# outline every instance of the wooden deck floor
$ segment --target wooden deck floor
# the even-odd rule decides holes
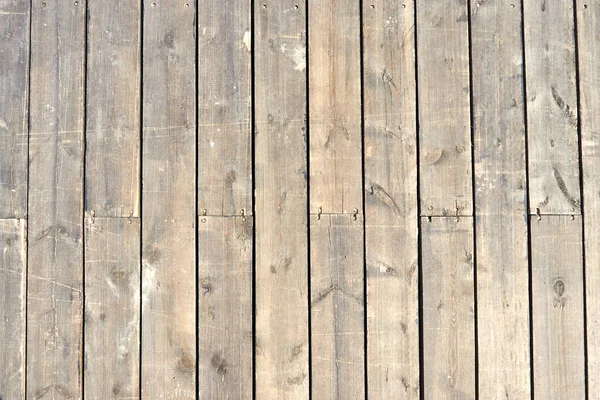
[[[448,399],[595,399],[600,390],[600,1],[573,0],[0,0],[0,399]]]

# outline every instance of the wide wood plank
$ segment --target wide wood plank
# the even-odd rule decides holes
[[[306,83],[306,1],[278,0],[255,0],[254,62],[255,66],[255,119],[256,259],[256,306],[255,317],[256,397],[260,399],[309,399],[308,336],[308,293],[307,202]]]
[[[543,216],[541,220],[532,217],[531,229],[532,241],[532,303],[534,379],[535,399],[585,399],[585,374],[583,304],[582,226],[581,217],[559,216]]]
[[[419,351],[418,308],[417,177],[415,75],[415,52],[414,3],[380,1],[375,3],[363,2],[364,62],[364,83],[365,183],[366,187],[365,222],[367,274],[367,385],[369,398],[396,398],[415,399],[419,397]]]
[[[248,216],[252,211],[252,179],[251,92],[251,56],[252,36],[250,28],[251,6],[250,0],[238,0],[228,1],[226,8],[221,0],[208,0],[199,2],[198,19],[199,46],[198,75],[198,112],[199,116],[198,139],[199,162],[198,169],[198,208],[200,215],[206,210],[206,215],[239,215],[243,209]]]
[[[141,0],[101,1],[89,1],[88,12],[88,63],[87,93],[86,172],[85,183],[86,212],[91,215],[108,217],[139,216],[140,178],[140,112],[141,34]]]
[[[139,219],[111,218],[86,218],[85,225],[85,318],[84,333],[85,343],[84,394],[86,399],[118,399],[139,397],[139,347],[140,325],[140,224]]]
[[[143,199],[142,234],[142,396],[146,398],[166,398],[173,395],[180,399],[196,399],[196,267],[195,263],[196,245],[196,197],[195,68],[195,11],[192,3],[162,1],[144,0],[143,132]]]
[[[85,35],[86,7],[85,1],[73,2],[44,1],[34,3],[32,7],[30,120],[29,159],[28,286],[27,327],[27,398],[81,398],[82,390],[83,261],[83,161]]]
[[[526,165],[522,48],[520,3],[504,1],[471,3],[471,40],[473,64],[474,158],[476,220],[477,308],[479,354],[479,397],[487,399],[530,399],[530,373],[529,291]]]
[[[252,399],[253,383],[253,307],[252,268],[253,222],[252,217],[206,217],[202,216],[198,225],[199,261],[198,271],[199,287],[198,305],[200,318],[198,329],[199,345],[199,399]]]

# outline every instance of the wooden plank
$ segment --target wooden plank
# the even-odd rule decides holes
[[[81,398],[82,386],[83,264],[83,167],[85,36],[86,2],[63,2],[47,1],[35,3],[32,8],[30,117],[29,174],[27,352],[27,398]]]
[[[317,213],[320,207],[325,213],[352,213],[355,209],[362,210],[362,160],[361,131],[360,4],[352,0],[329,0],[312,2],[309,8],[309,62],[310,168],[310,213]],[[289,48],[283,44],[276,50],[291,58],[295,69],[301,71],[305,69],[304,46]]]
[[[531,224],[532,245],[532,301],[534,380],[535,399],[570,399],[585,398],[585,369],[583,312],[582,233],[581,216],[543,216],[539,222],[535,216]]]
[[[86,171],[85,184],[86,212],[95,216],[108,217],[139,216],[140,178],[140,113],[141,29],[141,2],[137,0],[124,0],[120,1],[90,1],[88,7],[88,57],[87,98]]]
[[[364,79],[365,181],[366,187],[365,222],[367,273],[367,350],[368,398],[396,398],[415,399],[419,397],[419,354],[418,303],[417,181],[414,19],[414,2],[379,2],[372,4],[365,1],[363,13],[364,51]]]
[[[28,90],[30,1],[24,0],[0,0],[0,142],[0,218],[24,218],[27,210],[27,145],[28,123]]]
[[[313,396],[323,399],[357,399],[365,397],[364,352],[363,233],[362,219],[349,214],[311,215],[310,220],[312,246],[310,255],[311,265],[311,334],[312,358],[311,383]]]
[[[476,220],[477,308],[479,355],[479,397],[488,399],[497,398],[526,399],[531,398],[530,363],[528,240],[525,143],[521,15],[520,3],[505,1],[493,2],[471,3],[471,43],[473,62],[474,158]]]
[[[140,224],[139,219],[109,218],[86,218],[85,225],[85,317],[84,335],[85,341],[84,396],[89,399],[139,398],[139,347],[140,325]]]
[[[0,248],[2,252],[0,259],[0,371],[0,399],[25,399],[25,375],[26,367],[25,363],[26,283],[26,221],[12,219],[10,220],[0,220]]]
[[[309,399],[308,329],[307,181],[306,114],[307,110],[305,58],[306,46],[306,3],[288,0],[255,0],[254,56],[255,74],[255,115],[256,269],[255,353],[256,397],[263,399]]]
[[[525,2],[523,12],[525,31],[526,75],[528,125],[530,214],[536,213],[537,208],[541,214],[580,214],[580,203],[577,106],[573,1],[544,0],[540,1]]]
[[[142,250],[142,396],[146,398],[165,398],[174,394],[181,399],[196,399],[196,267],[195,263],[196,245],[196,197],[195,70],[195,10],[191,4],[144,0],[143,127],[143,183]]]
[[[199,43],[198,78],[199,91],[198,108],[199,117],[198,138],[199,163],[198,170],[198,210],[202,214],[205,209],[207,215],[239,215],[241,209],[248,216],[252,211],[252,179],[251,90],[251,32],[250,28],[251,6],[250,0],[230,0],[225,8],[221,0],[199,1],[198,22]]]
[[[422,238],[423,300],[423,349],[424,399],[456,398],[461,399],[475,398],[475,348],[474,323],[473,243],[472,218],[434,218],[430,222],[424,217],[421,223],[423,234]]]
[[[420,194],[422,215],[439,216],[472,215],[472,177],[471,164],[469,70],[468,15],[467,1],[443,0],[439,1],[417,0],[417,35],[420,141]]]
[[[198,303],[200,322],[198,327],[199,347],[199,399],[251,399],[253,388],[253,291],[252,284],[253,270],[252,266],[253,224],[252,217],[204,217],[200,217],[198,237],[199,249],[199,290]]]

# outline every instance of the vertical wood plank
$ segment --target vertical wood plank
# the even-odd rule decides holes
[[[255,116],[256,262],[256,303],[255,327],[256,398],[309,399],[308,334],[307,182],[306,101],[306,1],[288,0],[255,0],[254,62],[255,66]]]
[[[251,399],[253,391],[253,344],[252,262],[253,222],[252,217],[229,217],[225,218],[206,216],[202,216],[198,227],[199,257],[199,304],[200,322],[198,327],[199,343],[199,399]]]
[[[103,1],[94,0],[89,2],[88,17],[88,51],[86,161],[85,194],[87,213],[103,217],[139,216],[140,158],[140,83],[141,61],[140,52],[141,0]]]
[[[29,48],[30,0],[0,0],[0,218],[24,218],[27,208],[27,149],[28,117],[28,90]]]
[[[527,399],[531,397],[530,371],[529,290],[527,209],[523,77],[521,22],[520,2],[506,1],[471,3],[471,40],[473,63],[474,158],[476,221],[478,327],[479,359],[479,397],[489,399],[496,398]]]
[[[362,220],[350,214],[339,214],[335,215],[310,216],[311,232],[311,313],[312,359],[311,382],[313,396],[323,399],[357,399],[365,397],[364,364],[364,331],[363,256],[363,233]]]
[[[415,399],[419,397],[419,355],[418,300],[417,183],[414,18],[414,2],[377,1],[363,2],[364,66],[365,183],[366,187],[365,221],[367,273],[367,352],[368,392],[369,398],[396,398]]]
[[[201,214],[205,209],[208,215],[239,215],[242,208],[247,216],[252,211],[252,182],[251,178],[252,164],[251,109],[251,52],[252,40],[250,27],[251,5],[250,0],[238,0],[228,1],[226,6],[219,0],[199,1],[198,22],[199,43],[198,78],[199,91],[198,108],[199,117],[198,140],[199,161],[198,172],[198,208]]]
[[[192,2],[184,1],[144,0],[143,75],[143,190],[142,245],[142,396],[146,398],[165,398],[171,395],[181,399],[196,399],[196,267],[195,263],[196,241],[196,197],[195,70],[195,10]]]
[[[43,2],[34,2],[32,10],[30,120],[29,173],[27,352],[27,398],[80,398],[82,394],[82,380],[83,268],[83,166],[84,86],[86,1],[62,2],[47,0]]]
[[[423,368],[424,380],[424,399],[441,399],[446,398],[469,399],[475,398],[475,373],[474,303],[473,266],[473,235],[471,218],[462,218],[458,221],[453,218],[439,218],[433,217],[430,222],[424,217],[421,223],[422,227],[423,309],[423,334],[424,364]]]
[[[534,216],[531,224],[532,240],[532,302],[534,379],[535,399],[585,399],[585,372],[583,312],[582,233],[581,216],[543,216],[539,221]]]
[[[0,220],[0,248],[2,252],[0,259],[0,371],[0,399],[25,399],[25,376],[26,366],[25,361],[26,277],[26,225],[25,221],[11,219],[9,220]]]
[[[139,219],[111,218],[87,218],[85,222],[85,316],[84,334],[85,342],[84,395],[86,399],[106,399],[139,398],[140,275],[140,226]]]

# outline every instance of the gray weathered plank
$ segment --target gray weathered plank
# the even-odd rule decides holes
[[[27,229],[25,220],[8,219],[0,221],[0,249],[3,253],[0,257],[0,372],[0,399],[25,399],[25,341],[26,305],[26,233]]]
[[[420,198],[422,215],[472,215],[472,206],[470,120],[468,18],[467,1],[443,0],[437,1],[417,0],[417,37],[420,140]]]
[[[458,222],[453,218],[439,218],[433,217],[430,222],[424,217],[421,223],[422,227],[423,313],[423,333],[424,365],[424,399],[471,399],[475,398],[475,348],[474,323],[473,243],[472,217],[461,218]]]
[[[198,227],[199,259],[198,274],[199,284],[198,309],[200,320],[198,328],[199,346],[199,399],[251,399],[253,388],[253,344],[252,263],[253,223],[252,217],[222,217],[201,216]]]
[[[30,0],[0,0],[0,218],[24,218],[27,208],[27,164],[28,102],[29,34],[30,12]]]
[[[247,216],[252,212],[252,182],[251,178],[252,164],[251,107],[251,80],[250,71],[251,61],[250,0],[238,0],[228,1],[226,6],[219,0],[199,1],[198,19],[199,46],[198,75],[199,94],[198,105],[199,122],[198,133],[198,150],[200,155],[198,162],[198,210],[201,215],[205,209],[208,215],[237,215],[243,210]]]
[[[85,218],[85,288],[84,365],[85,399],[110,399],[139,398],[139,346],[140,324],[140,223],[138,218]]]
[[[367,273],[367,385],[369,398],[397,398],[414,399],[419,397],[419,357],[418,304],[417,182],[414,19],[414,2],[377,1],[373,3],[363,2],[364,61],[365,155],[365,182],[366,186],[365,221]]]
[[[534,379],[535,399],[585,399],[585,372],[583,311],[582,234],[581,217],[559,216],[543,216],[541,220],[531,216],[532,256],[532,303]]]
[[[27,340],[27,398],[80,398],[82,394],[82,383],[83,268],[83,161],[85,32],[86,5],[84,1],[74,2],[45,1],[33,3],[32,14],[31,53],[30,132],[29,157],[28,273]]]
[[[364,337],[363,250],[363,235],[362,216],[355,217],[351,214],[329,214],[310,216],[311,254],[311,335],[312,357],[311,384],[313,396],[322,399],[356,399],[365,398],[364,363]],[[302,347],[297,347],[290,358],[306,350]]]
[[[352,213],[354,209],[362,210],[361,114],[360,37],[360,4],[353,0],[327,0],[311,2],[308,9],[309,17],[309,68],[310,182],[310,213],[317,213],[320,207],[325,213]],[[288,47],[283,44],[275,50],[289,57],[296,70],[304,71],[306,64],[304,47]]]
[[[580,213],[580,200],[577,119],[577,98],[575,77],[574,14],[572,1],[554,0],[537,0],[524,3],[523,13],[525,32],[526,74],[528,126],[530,214],[536,213],[538,208],[541,214],[567,214]]]
[[[471,3],[471,40],[473,63],[474,157],[476,223],[476,244],[479,363],[479,397],[487,399],[529,399],[531,395],[530,384],[529,284],[526,174],[522,48],[520,3],[508,0],[492,2]]]
[[[278,0],[255,0],[254,60],[255,64],[255,118],[256,258],[256,312],[255,316],[256,398],[308,399],[309,380],[308,349],[308,296],[307,199],[306,86],[305,55],[306,50],[306,1]]]
[[[140,77],[141,67],[140,56],[141,0],[103,1],[89,1],[88,12],[87,109],[85,200],[86,213],[104,217],[139,216],[140,158]]]
[[[163,398],[174,394],[181,399],[194,399],[196,395],[196,267],[195,263],[196,241],[196,197],[195,72],[195,12],[193,3],[144,0],[143,128],[143,171],[142,266],[142,396],[146,398]]]

